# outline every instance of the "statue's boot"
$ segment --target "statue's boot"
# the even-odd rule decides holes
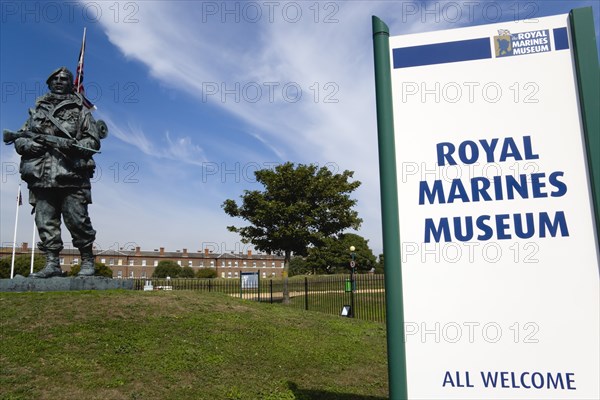
[[[60,267],[59,258],[59,254],[54,252],[46,252],[46,263],[43,269],[30,275],[30,277],[35,278],[48,278],[56,276],[62,276],[62,271]]]
[[[88,247],[80,248],[80,252],[82,260],[81,267],[80,271],[77,276],[94,276],[95,270],[95,258],[93,252],[92,246],[86,246]]]

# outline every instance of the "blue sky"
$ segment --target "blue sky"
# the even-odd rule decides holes
[[[51,71],[63,65],[75,71],[83,28],[88,27],[84,83],[89,97],[99,108],[93,115],[108,122],[110,133],[96,159],[99,168],[94,179],[90,214],[97,233],[96,247],[100,249],[130,247],[200,250],[206,247],[216,252],[243,251],[253,248],[225,227],[245,223],[225,215],[220,206],[226,198],[238,199],[244,190],[259,189],[252,171],[288,161],[322,165],[338,171],[350,169],[363,184],[355,193],[358,211],[364,222],[358,233],[368,239],[376,255],[382,248],[371,26],[371,14],[381,17],[389,26],[392,35],[430,31],[565,13],[574,8],[592,6],[596,23],[600,20],[600,7],[597,1],[485,1],[453,2],[357,1],[329,2],[147,1],[25,2],[1,1],[0,50],[0,128],[18,130],[37,97],[47,91],[44,82]],[[2,171],[0,186],[0,244],[9,245],[13,239],[19,158],[11,145],[0,147]],[[31,242],[32,221],[28,204],[21,208],[16,243]],[[63,228],[65,245],[70,246],[70,234]]]

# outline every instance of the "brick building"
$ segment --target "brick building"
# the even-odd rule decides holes
[[[239,278],[241,272],[259,272],[261,278],[274,278],[283,276],[284,257],[264,254],[254,254],[249,250],[245,253],[214,253],[205,248],[204,251],[190,252],[186,249],[168,252],[162,247],[152,251],[145,251],[137,247],[133,250],[95,250],[96,262],[102,263],[110,267],[113,272],[113,278],[150,278],[161,260],[169,260],[174,261],[183,267],[188,265],[195,271],[205,268],[211,268],[215,270],[218,278]],[[60,263],[63,271],[69,271],[72,265],[76,265],[81,262],[78,249],[64,249],[60,254]],[[16,249],[16,255],[31,254],[31,249],[26,242]],[[12,253],[12,247],[1,247],[0,252],[0,258],[10,257]]]

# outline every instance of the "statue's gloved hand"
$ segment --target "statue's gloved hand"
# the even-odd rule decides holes
[[[30,149],[30,151],[31,155],[38,156],[44,154],[46,151],[46,146],[43,145],[36,142],[32,142]]]
[[[32,157],[43,155],[46,151],[46,147],[43,145],[32,140],[23,140],[19,139],[15,142],[17,151],[20,155],[29,156],[34,156]]]

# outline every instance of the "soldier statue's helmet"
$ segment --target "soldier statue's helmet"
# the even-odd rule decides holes
[[[46,81],[46,84],[49,85],[52,78],[62,72],[66,73],[67,74],[69,78],[69,82],[73,83],[73,76],[72,72],[65,67],[64,66],[58,68],[49,75]]]

